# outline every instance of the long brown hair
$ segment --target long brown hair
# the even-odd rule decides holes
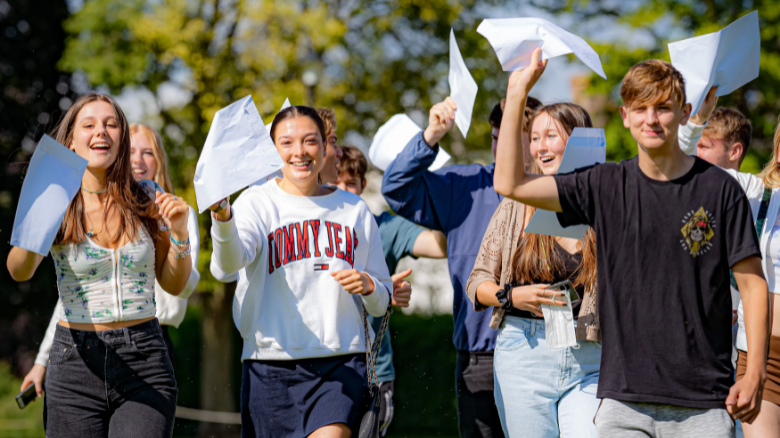
[[[555,237],[537,234],[523,233],[512,261],[514,268],[514,280],[526,284],[537,282],[552,282],[565,271],[565,263],[555,249]],[[580,106],[572,103],[557,103],[540,107],[530,117],[528,126],[532,128],[535,118],[542,114],[547,114],[552,120],[561,135],[562,140],[566,141],[575,127],[592,127],[592,121],[586,110]],[[574,276],[571,280],[575,287],[583,286],[588,290],[593,290],[596,285],[596,247],[595,234],[592,228],[588,228],[579,245],[582,252],[582,260]],[[536,209],[532,207],[526,207],[526,217],[532,216]],[[541,173],[541,169],[534,162],[533,173]]]
[[[156,171],[153,177],[153,181],[160,185],[164,189],[166,193],[174,194],[174,187],[168,169],[168,164],[167,155],[163,145],[162,139],[159,133],[148,125],[135,123],[130,125],[130,135],[141,135],[147,139],[152,146],[152,152],[156,162]]]
[[[132,241],[138,237],[138,228],[143,225],[156,244],[161,235],[158,222],[159,214],[156,205],[132,175],[130,160],[130,134],[127,120],[123,112],[114,99],[107,95],[91,93],[78,99],[65,114],[53,131],[52,136],[61,144],[70,147],[73,139],[73,128],[78,114],[85,105],[98,101],[106,102],[113,107],[121,133],[116,160],[107,171],[106,184],[109,206],[105,211],[103,218],[104,222],[112,210],[119,214],[120,224],[112,238],[112,243],[117,243],[126,234]],[[55,240],[57,244],[80,242],[86,240],[86,229],[84,203],[81,189],[69,205]]]
[[[773,152],[770,160],[762,171],[757,176],[762,179],[765,186],[768,187],[775,188],[780,187],[780,163],[778,163],[778,159],[780,159],[780,116],[778,119],[778,124],[775,130],[773,142]]]

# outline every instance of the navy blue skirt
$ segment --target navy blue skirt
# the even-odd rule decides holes
[[[359,353],[332,357],[282,361],[266,360],[244,360],[243,365],[241,404],[242,437],[289,437],[302,438],[329,424],[345,423],[356,435],[361,417],[369,402],[365,353]]]

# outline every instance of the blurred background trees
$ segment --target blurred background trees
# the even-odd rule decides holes
[[[570,99],[584,105],[607,132],[608,158],[613,161],[636,155],[636,146],[618,115],[620,80],[631,65],[648,58],[668,59],[666,43],[717,30],[758,8],[762,39],[761,77],[719,101],[721,105],[738,107],[754,124],[754,141],[742,170],[758,172],[771,152],[771,139],[780,109],[780,4],[771,0],[627,0],[462,0],[66,0],[0,0],[0,182],[0,236],[8,243],[25,168],[41,134],[50,130],[76,97],[94,89],[116,95],[131,121],[148,123],[163,133],[177,192],[195,206],[192,176],[215,111],[250,93],[265,121],[269,123],[286,97],[294,104],[334,107],[338,118],[340,143],[355,145],[366,151],[375,130],[394,114],[406,112],[423,128],[427,123],[427,108],[448,95],[448,37],[451,26],[467,64],[479,87],[470,136],[465,141],[456,129],[441,142],[457,162],[491,161],[488,113],[504,94],[507,79],[489,43],[474,31],[483,17],[541,16],[587,38],[600,55],[609,80],[600,79],[573,59],[553,61],[535,94],[548,101]],[[240,340],[231,320],[232,287],[215,282],[208,272],[211,243],[207,232],[211,217],[201,214],[201,280],[183,325],[172,333],[176,347],[180,406],[234,412],[238,410]],[[453,371],[452,323],[450,316],[397,315],[393,318],[399,401],[393,436],[456,435]],[[56,299],[51,262],[44,262],[33,280],[15,284],[4,269],[0,270],[0,358],[17,377],[30,368]],[[5,410],[0,403],[0,435],[22,436],[24,420],[8,423],[15,415],[40,420],[40,403],[24,411]],[[238,429],[183,420],[177,422],[177,436],[227,436]]]

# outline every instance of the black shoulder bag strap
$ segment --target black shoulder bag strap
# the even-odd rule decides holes
[[[370,343],[370,334],[368,320],[368,314],[363,305],[363,322],[365,334],[366,352],[366,361],[369,396],[369,402],[362,417],[357,438],[373,438],[378,437],[379,427],[379,415],[380,405],[378,380],[375,368],[376,361],[381,347],[383,337],[387,329],[389,318],[392,312],[392,303],[388,303],[387,311],[383,317],[379,331],[376,334],[373,344]]]
[[[767,215],[768,207],[772,192],[772,188],[766,187],[764,190],[761,202],[757,219],[755,224],[757,236],[759,241],[759,245]],[[738,291],[738,286],[735,279],[733,275],[733,271],[730,270],[730,279],[731,287]]]

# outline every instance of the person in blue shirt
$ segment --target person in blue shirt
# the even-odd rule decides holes
[[[434,258],[446,258],[446,240],[442,233],[426,230],[403,218],[385,211],[379,215],[375,215],[389,272],[395,273],[399,260],[406,256]],[[395,373],[393,365],[393,352],[388,328],[384,336],[376,364],[376,372],[380,387],[380,435],[385,436],[394,414],[393,404]],[[367,182],[365,177],[368,167],[367,160],[359,149],[349,146],[341,146],[342,155],[340,161],[337,185],[341,189],[358,195],[362,194]],[[411,293],[411,284],[404,279],[412,273],[411,269],[392,275],[393,283],[393,305],[400,307],[408,307]],[[375,333],[380,329],[382,319],[368,316]]]
[[[428,170],[436,157],[439,147],[438,142],[453,128],[456,103],[449,97],[431,108],[429,116],[429,124],[425,131],[414,137],[386,170],[383,178],[382,193],[393,211],[418,225],[442,232],[446,236],[448,262],[454,293],[453,311],[454,323],[453,341],[457,350],[456,382],[459,429],[461,437],[502,437],[503,433],[494,398],[493,357],[497,332],[489,327],[490,316],[474,311],[466,293],[466,283],[475,263],[482,239],[492,216],[502,199],[493,188],[494,163],[484,166],[480,164],[451,165],[433,172]],[[503,112],[501,104],[497,104],[490,115],[494,156]],[[542,104],[530,96],[527,103],[528,112]],[[527,150],[528,139],[524,143]]]

